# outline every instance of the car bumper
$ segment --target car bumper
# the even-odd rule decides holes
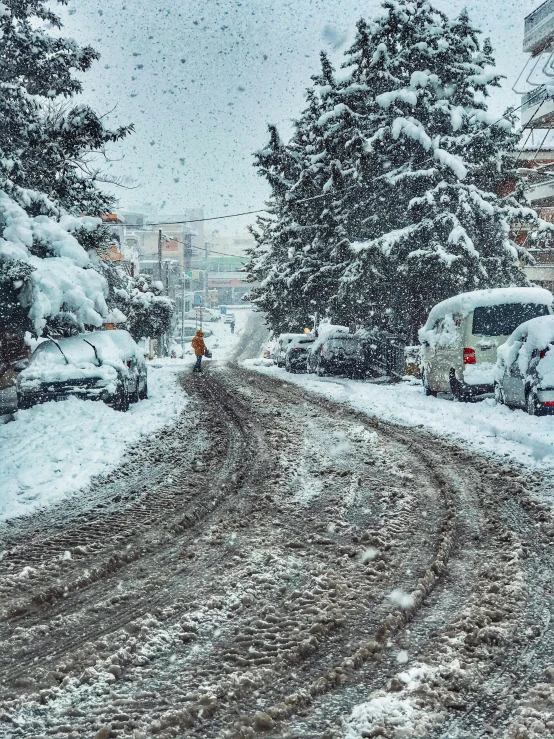
[[[113,395],[108,391],[106,387],[99,387],[53,388],[44,388],[34,391],[19,390],[17,394],[18,398],[18,405],[27,407],[52,401],[62,401],[66,400],[70,397],[74,397],[85,400],[100,400],[105,402],[109,402]]]
[[[331,374],[349,374],[353,372],[361,372],[364,368],[364,362],[354,360],[350,361],[330,360],[324,360],[323,363],[325,370]]]

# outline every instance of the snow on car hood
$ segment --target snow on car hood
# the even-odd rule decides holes
[[[58,343],[50,340],[40,344],[31,357],[29,366],[21,372],[18,379],[19,387],[29,389],[38,387],[41,383],[64,382],[93,378],[110,383],[117,381],[118,374],[128,374],[128,369],[122,358],[122,350],[114,342],[114,338],[106,332],[99,332],[62,339]]]

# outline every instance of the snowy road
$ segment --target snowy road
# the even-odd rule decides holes
[[[181,381],[190,403],[174,424],[152,435],[109,475],[94,481],[86,496],[74,496],[36,516],[1,524],[0,593],[0,737],[28,739],[56,736],[84,739],[160,737],[295,737],[305,739],[419,736],[474,739],[483,736],[514,738],[553,735],[554,675],[550,667],[554,636],[549,620],[554,606],[553,550],[554,528],[550,511],[532,498],[540,475],[526,476],[420,429],[393,426],[277,378],[214,362],[204,377],[184,374]],[[254,357],[263,333],[255,320],[242,336],[236,355]]]

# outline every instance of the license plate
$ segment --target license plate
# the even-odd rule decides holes
[[[66,395],[56,395],[54,398],[55,401],[64,401],[66,400],[68,396]]]

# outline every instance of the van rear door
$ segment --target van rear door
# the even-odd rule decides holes
[[[507,339],[519,325],[533,318],[550,314],[547,305],[532,303],[507,303],[498,305],[476,307],[473,312],[472,321],[472,347],[475,351],[476,363],[488,362],[492,364],[496,363],[498,346],[504,343]]]

